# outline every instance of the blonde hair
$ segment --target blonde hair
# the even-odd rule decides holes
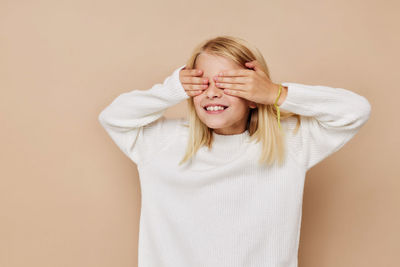
[[[286,157],[284,148],[285,142],[285,132],[279,128],[277,120],[277,114],[273,105],[267,105],[256,103],[257,108],[251,109],[247,121],[246,130],[248,130],[250,137],[250,141],[256,140],[257,143],[261,141],[262,147],[262,151],[259,163],[271,164],[277,161],[281,165]],[[262,69],[270,79],[269,70],[265,61],[258,49],[248,42],[243,39],[236,37],[224,35],[206,40],[196,46],[186,64],[186,69],[193,69],[200,53],[205,52],[212,55],[219,56],[229,59],[246,69],[245,63],[250,61],[257,60],[260,64]],[[213,136],[213,129],[209,127],[200,120],[196,112],[192,96],[187,101],[189,113],[189,137],[185,154],[179,165],[192,158],[201,146],[205,145],[209,148],[212,148]],[[300,115],[293,113],[280,111],[281,121],[292,116],[296,116],[297,120],[296,133],[300,125]]]

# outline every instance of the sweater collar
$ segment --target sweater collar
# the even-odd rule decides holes
[[[244,143],[248,140],[249,136],[249,131],[246,129],[244,132],[237,134],[228,135],[218,134],[213,131],[213,133],[212,131],[214,143],[217,145],[231,145],[235,146],[240,145]]]

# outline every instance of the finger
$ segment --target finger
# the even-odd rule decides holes
[[[186,91],[186,93],[190,96],[196,96],[202,93],[204,91],[198,90],[199,91],[193,90],[195,91]]]
[[[250,79],[249,81],[248,77],[239,76],[235,77],[224,77],[216,76],[215,75],[214,80],[217,83],[222,83],[220,82],[227,83],[233,83],[246,84],[250,82]]]
[[[200,69],[182,69],[181,72],[183,76],[198,76],[203,74],[203,71]]]
[[[250,72],[254,71],[253,70],[243,69],[230,69],[232,70],[228,70],[220,71],[218,75],[216,76],[249,76]]]
[[[244,84],[239,84],[223,83],[216,83],[216,86],[220,88],[224,88],[229,89],[241,91],[246,91],[246,88]]]
[[[245,98],[245,92],[240,90],[224,89],[224,91],[223,89],[224,93],[230,95],[239,97],[244,98]]]
[[[208,84],[209,82],[208,78],[199,77],[187,76],[182,76],[181,79],[182,83],[193,84]]]
[[[190,91],[205,90],[208,86],[209,85],[203,84],[185,84],[185,90]]]

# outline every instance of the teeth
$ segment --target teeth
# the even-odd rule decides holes
[[[206,109],[210,111],[223,110],[224,110],[224,107],[220,106],[208,106]]]

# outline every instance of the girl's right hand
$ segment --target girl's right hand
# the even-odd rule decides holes
[[[195,96],[201,94],[203,90],[207,89],[209,81],[208,78],[196,77],[202,75],[203,71],[199,69],[186,69],[186,67],[182,69],[181,69],[179,74],[179,78],[181,83],[187,94],[187,95],[191,96]]]

